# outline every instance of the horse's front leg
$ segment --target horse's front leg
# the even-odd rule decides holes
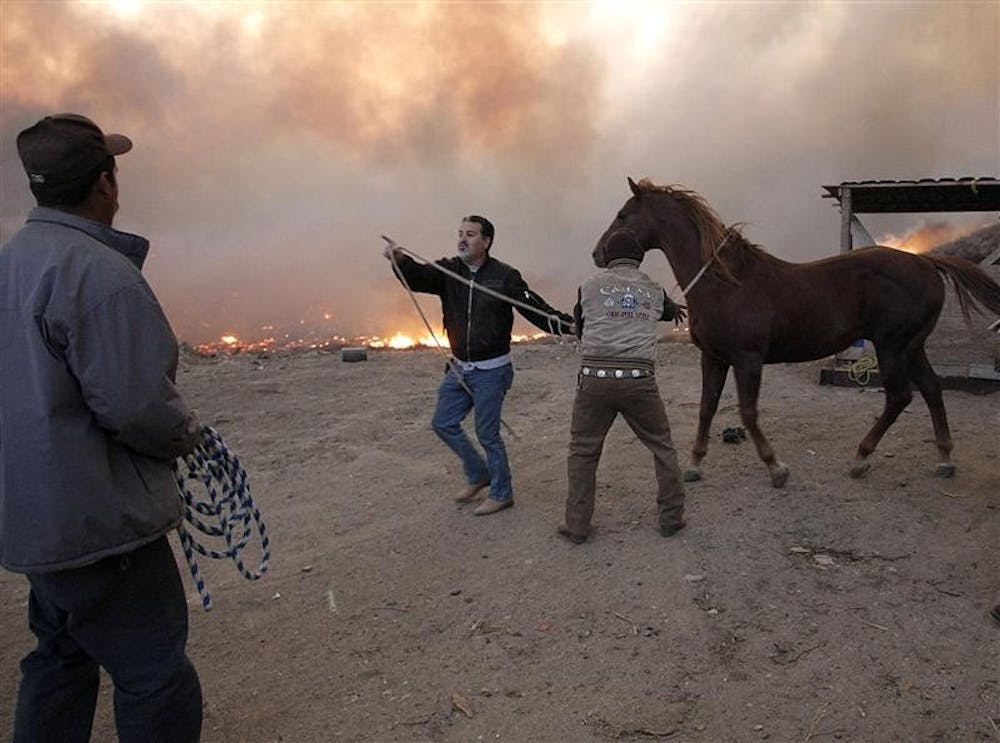
[[[729,364],[702,351],[701,356],[702,386],[698,427],[692,449],[691,464],[682,477],[688,482],[700,480],[702,476],[700,464],[707,453],[710,429],[725,384],[729,369]]]
[[[758,424],[758,400],[762,374],[762,362],[758,359],[742,360],[734,366],[734,374],[736,379],[741,419],[756,447],[760,458],[765,464],[770,475],[772,486],[776,488],[784,487],[789,475],[789,468],[777,459],[770,443],[761,430]]]

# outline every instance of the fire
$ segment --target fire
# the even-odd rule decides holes
[[[418,348],[450,348],[447,337],[441,329],[432,334],[417,335],[399,331],[390,336],[362,336],[346,337],[338,335],[327,335],[306,337],[289,333],[277,333],[273,325],[262,325],[262,338],[251,341],[243,341],[234,334],[221,335],[218,341],[193,345],[194,350],[203,355],[224,354],[318,351],[332,352],[347,347],[361,346],[375,349],[402,350]],[[513,334],[511,338],[512,344],[530,342],[547,337],[547,333],[537,332],[529,334]]]
[[[388,338],[379,338],[368,340],[367,346],[374,348],[381,348],[404,349],[413,348],[418,346],[435,347],[439,345],[444,348],[449,348],[449,344],[446,336],[442,333],[435,335],[437,336],[426,335],[416,339],[402,332],[398,332]]]
[[[543,332],[538,332],[536,333],[523,335],[519,334],[511,334],[511,343],[517,343],[526,342],[536,340],[547,337],[547,334]]]
[[[273,325],[260,326],[265,336],[253,341],[243,341],[233,334],[226,334],[219,337],[218,341],[199,344],[193,346],[196,351],[204,355],[212,355],[218,353],[236,354],[248,352],[266,353],[275,351],[334,350],[351,346],[363,346],[376,349],[393,349],[402,350],[420,347],[436,348],[440,345],[444,349],[450,348],[444,331],[438,331],[436,338],[429,334],[416,337],[400,331],[388,337],[372,336],[356,336],[350,338],[338,335],[325,335],[321,338],[307,337],[285,333],[279,338]]]
[[[956,225],[941,221],[925,221],[900,236],[891,232],[880,239],[879,244],[886,245],[904,251],[912,253],[922,253],[927,252],[938,246],[965,236],[973,230],[967,225]]]

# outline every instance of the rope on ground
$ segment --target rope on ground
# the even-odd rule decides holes
[[[195,559],[195,552],[213,559],[229,558],[233,560],[241,574],[248,580],[258,580],[267,572],[270,558],[270,542],[259,510],[252,500],[246,473],[238,458],[230,452],[221,436],[206,424],[201,430],[202,439],[193,452],[176,460],[174,464],[174,474],[180,496],[185,506],[185,520],[178,528],[181,544],[193,579],[206,611],[212,609],[212,601]],[[250,571],[245,565],[241,556],[251,537],[254,523],[261,538],[261,558],[257,571]],[[224,552],[208,549],[196,541],[186,523],[193,529],[209,537],[224,537],[226,544]],[[207,500],[197,498],[190,488],[196,482],[207,496]],[[211,523],[205,523],[198,516],[208,517]],[[234,535],[242,523],[242,534]]]
[[[872,375],[878,372],[878,363],[877,358],[874,354],[868,353],[862,355],[849,366],[848,371],[848,375],[850,379],[860,386],[866,386],[871,380]]]

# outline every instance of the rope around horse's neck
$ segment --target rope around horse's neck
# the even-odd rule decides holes
[[[732,230],[727,228],[724,237],[717,247],[713,251],[712,255],[708,261],[701,267],[692,280],[688,283],[687,287],[682,289],[682,293],[686,298],[688,294],[701,278],[704,274],[718,258],[720,252],[727,243],[732,235]]]
[[[262,577],[268,569],[270,557],[270,543],[260,512],[251,499],[246,473],[237,457],[231,454],[221,436],[209,426],[203,426],[201,432],[202,439],[193,452],[175,461],[173,468],[179,494],[185,506],[185,521],[196,530],[210,537],[224,537],[227,548],[221,552],[207,549],[197,542],[184,522],[179,525],[178,532],[188,566],[206,612],[212,608],[212,601],[195,559],[196,552],[214,559],[231,558],[246,579],[253,581]],[[262,556],[257,570],[253,573],[245,567],[240,554],[248,543],[252,531],[251,521],[255,522],[260,535]],[[193,482],[200,483],[208,497],[207,501],[196,499],[189,486]],[[234,530],[239,524],[243,525],[242,533],[234,539]],[[211,517],[213,523],[205,524],[196,515]]]
[[[687,297],[688,294],[710,266],[712,261],[706,262],[696,274],[694,278],[690,281],[686,288],[681,289],[683,296]]]
[[[470,399],[474,397],[472,392],[466,383],[463,377],[455,365],[451,354],[445,351],[418,302],[414,293],[398,264],[394,250],[390,250],[389,255],[394,271],[406,290],[410,299],[434,342],[437,349],[444,358],[448,368]],[[500,423],[514,439],[518,438],[517,433],[500,417]]]

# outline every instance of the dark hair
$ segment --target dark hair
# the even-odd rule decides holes
[[[115,160],[114,156],[108,156],[105,160],[85,175],[70,181],[56,185],[41,183],[30,183],[30,188],[39,206],[56,207],[71,207],[76,206],[85,200],[89,195],[94,185],[103,173],[107,172],[113,181],[115,168]]]
[[[604,261],[609,265],[613,260],[628,259],[642,262],[645,252],[635,235],[630,230],[620,229],[613,232],[606,238],[603,249]]]
[[[488,238],[490,241],[490,248],[492,247],[495,233],[494,225],[485,217],[477,215],[472,215],[463,218],[462,222],[470,222],[479,224],[481,228],[481,233],[484,238]]]

